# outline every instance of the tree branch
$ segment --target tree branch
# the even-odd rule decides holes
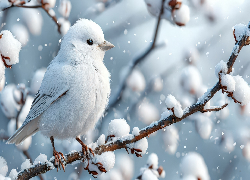
[[[152,123],[148,126],[140,130],[139,135],[136,136],[130,135],[120,138],[115,141],[106,143],[95,148],[93,152],[97,155],[100,155],[105,152],[109,151],[113,151],[124,148],[127,149],[129,145],[149,136],[151,134],[170,125],[181,121],[192,114],[199,112],[204,112],[204,108],[207,102],[212,99],[212,98],[222,87],[218,81],[214,86],[214,87],[208,90],[203,96],[199,98],[197,102],[189,107],[185,108],[183,116],[179,118],[173,115],[167,117],[158,121]],[[18,179],[21,180],[29,179],[38,175],[54,169],[54,159],[53,157],[48,161],[41,164],[34,165],[30,168],[22,171],[18,173]],[[245,42],[247,37],[243,36],[241,40],[237,42],[235,46],[227,64],[228,66],[228,73],[230,73],[233,65],[240,51],[243,46],[247,45]],[[72,152],[66,155],[65,156],[65,162],[63,162],[65,165],[70,164],[75,161],[80,160],[85,160],[86,156],[80,151],[78,152]],[[227,107],[225,105],[221,107]]]
[[[57,27],[59,33],[61,34],[60,28],[61,26],[58,22],[56,16],[52,16],[49,12],[49,9],[46,8],[46,3],[44,3],[40,5],[30,6],[26,6],[22,4],[18,5],[20,4],[14,4],[14,2],[11,6],[3,9],[1,10],[4,11],[13,7],[26,8],[41,8],[47,13],[49,17],[51,17],[54,22],[56,23]]]
[[[164,4],[165,0],[162,0],[162,4],[160,13],[158,19],[156,27],[154,34],[154,39],[152,44],[147,48],[145,52],[138,57],[134,59],[129,63],[128,68],[129,69],[128,71],[121,81],[119,88],[114,96],[110,101],[108,109],[105,111],[108,112],[120,102],[122,93],[126,86],[126,80],[138,63],[139,63],[146,58],[145,57],[149,55],[157,46],[156,47],[156,42],[158,34],[160,24],[161,20],[161,16],[163,13],[164,8]]]

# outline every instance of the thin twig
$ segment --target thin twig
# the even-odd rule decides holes
[[[49,14],[49,9],[48,9],[44,6],[46,6],[46,2],[45,4],[32,6],[19,5],[15,5],[13,4],[9,7],[3,9],[2,11],[4,11],[13,7],[26,8],[42,8],[48,15],[49,16],[50,16],[55,23],[56,23],[57,27],[59,33],[61,34],[60,28],[61,26],[58,22],[56,16],[51,16],[50,12]]]
[[[153,42],[146,50],[143,54],[139,55],[140,56],[136,58],[131,61],[128,66],[129,66],[129,70],[122,80],[119,86],[119,88],[117,92],[110,101],[108,109],[106,109],[106,112],[108,112],[120,102],[122,93],[126,86],[126,80],[138,63],[139,63],[143,60],[154,50],[156,46],[156,42],[158,34],[160,24],[161,20],[161,16],[163,13],[164,8],[164,4],[165,0],[162,0],[161,12],[160,12],[157,23],[156,28],[154,33],[154,37]]]
[[[155,122],[139,131],[139,135],[131,137],[131,136],[120,138],[113,142],[109,142],[103,145],[98,146],[94,151],[95,154],[99,155],[105,152],[109,151],[113,151],[124,148],[128,148],[128,145],[136,142],[142,139],[159,130],[171,125],[171,124],[179,122],[191,115],[197,112],[204,112],[204,108],[208,101],[210,101],[215,94],[222,88],[219,82],[217,82],[214,87],[207,92],[200,98],[199,98],[197,102],[189,107],[185,108],[183,116],[179,118],[173,115],[171,115],[165,118]],[[35,165],[28,169],[22,170],[24,171],[19,172],[18,177],[19,180],[29,179],[29,178],[37,176],[39,174],[46,173],[54,168],[49,164],[54,164],[54,158],[51,158],[50,163],[46,163]],[[245,44],[246,37],[244,35],[241,40],[236,44],[227,64],[228,65],[228,69],[232,69],[232,67],[241,49]],[[79,151],[80,152],[73,152],[65,156],[65,163],[64,161],[65,166],[77,160],[82,160],[86,157],[83,152]],[[215,108],[210,111],[219,111],[221,108]],[[228,74],[232,71],[228,70]],[[237,51],[234,50],[237,46]]]

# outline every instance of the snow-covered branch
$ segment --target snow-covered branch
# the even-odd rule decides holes
[[[113,128],[109,128],[108,138],[105,144],[105,135],[100,136],[96,143],[89,146],[93,149],[94,156],[90,152],[88,157],[82,152],[73,151],[66,155],[65,156],[65,162],[63,159],[62,161],[65,167],[73,162],[79,160],[83,161],[84,169],[94,176],[102,172],[106,172],[113,167],[114,160],[114,154],[111,152],[123,148],[130,151],[138,156],[145,153],[145,149],[147,142],[142,142],[143,140],[147,141],[146,138],[151,134],[170,125],[181,121],[191,115],[197,112],[205,113],[208,109],[205,109],[205,105],[210,101],[217,92],[223,88],[220,81],[218,82],[201,97],[200,97],[196,103],[186,108],[182,111],[178,101],[172,96],[168,96],[166,101],[168,108],[172,111],[167,111],[162,114],[161,120],[152,123],[148,126],[140,130],[138,128],[134,128],[132,134],[128,134],[130,127],[126,128],[127,125],[122,121],[119,122],[123,123],[117,131],[116,120],[111,121]],[[25,169],[18,173],[18,179],[22,180],[37,176],[39,174],[45,173],[55,168],[54,163],[54,156],[49,160],[42,158],[41,161],[26,169]],[[237,57],[242,47],[249,44],[249,40],[248,29],[247,30],[244,34],[244,31],[238,40],[237,40],[230,57],[227,63],[226,67],[220,66],[218,65],[216,69],[220,72],[224,72],[224,74],[228,74],[232,72],[232,68]],[[210,111],[218,111],[227,106],[225,105],[221,107],[213,107],[208,110]]]

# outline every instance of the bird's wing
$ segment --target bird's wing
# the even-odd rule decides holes
[[[7,142],[8,143],[13,143],[18,144],[25,140],[27,137],[37,132],[38,130],[38,123],[39,117],[44,111],[48,109],[51,104],[61,97],[66,94],[66,93],[70,88],[67,77],[67,68],[61,68],[63,67],[57,64],[51,64],[46,72],[40,88],[37,94],[36,95],[31,107],[30,111],[21,127],[18,129],[12,137],[11,136]]]
[[[23,125],[27,124],[30,121],[36,118],[42,114],[51,104],[61,97],[66,94],[66,93],[69,89],[69,85],[67,77],[67,72],[65,72],[66,67],[58,64],[51,64],[48,68],[47,72],[45,74],[43,81],[39,90],[34,99],[30,110]]]

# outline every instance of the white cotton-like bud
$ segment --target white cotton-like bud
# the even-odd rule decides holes
[[[136,136],[140,134],[140,131],[138,127],[134,127],[132,131],[132,133],[135,137]]]
[[[61,35],[64,36],[68,31],[71,25],[70,21],[67,20],[63,18],[58,18],[58,23],[59,23],[61,27],[60,28]]]
[[[27,151],[29,148],[32,142],[32,136],[30,136],[24,140],[21,144],[17,145],[17,148],[22,151]]]
[[[44,75],[46,71],[46,68],[40,68],[42,69],[38,69],[35,73],[31,81],[30,87],[30,91],[32,94],[36,94],[38,91],[41,85]]]
[[[30,163],[30,159],[26,159],[21,165],[21,170],[22,172],[25,168],[26,169],[30,168],[32,164]]]
[[[105,135],[103,134],[98,138],[97,142],[98,146],[105,144]]]
[[[178,130],[173,123],[171,126],[167,126],[164,130],[162,136],[164,142],[165,148],[166,151],[170,154],[174,154],[176,152],[178,145],[179,137]]]
[[[111,120],[110,124],[109,122],[108,131],[108,136],[114,135],[116,137],[121,137],[129,134],[130,130],[130,127],[127,123],[125,119],[113,119],[115,120]]]
[[[11,27],[11,31],[18,41],[21,42],[21,43],[24,47],[27,43],[29,39],[29,33],[27,29],[24,25],[20,24],[16,24]]]
[[[92,160],[95,164],[96,163],[100,162],[102,164],[106,171],[108,171],[114,167],[115,161],[115,156],[114,152],[108,151],[110,152],[105,152],[100,155],[95,155],[94,159]]]
[[[153,90],[156,92],[160,92],[163,88],[163,81],[161,77],[156,77],[155,79],[154,77],[153,84]]]
[[[171,95],[168,95],[165,101],[165,102],[167,106],[167,108],[171,109],[173,108],[175,116],[179,118],[181,118],[183,114],[183,109],[182,111],[181,105],[175,98],[175,97],[170,94]]]
[[[197,131],[201,137],[201,138],[206,139],[208,139],[210,136],[212,130],[213,124],[210,118],[206,116],[202,115],[201,115],[196,116],[198,117],[195,122],[195,126]]]
[[[4,70],[5,72],[3,63],[4,62],[0,63],[0,93],[2,91],[5,85],[5,81]],[[3,77],[1,79],[1,75],[3,72],[3,76],[2,74]],[[1,57],[0,60],[1,62]]]
[[[190,10],[188,6],[184,4],[183,3],[179,9],[175,9],[172,14],[174,22],[179,26],[185,26],[190,19]]]
[[[47,158],[48,157],[44,154],[40,154],[35,160],[33,164],[36,165],[37,164],[44,163],[48,161]]]
[[[235,87],[235,91],[233,92],[233,96],[237,101],[241,102],[241,104],[242,106],[248,104],[250,100],[250,88],[247,83],[241,76],[237,75],[238,76],[234,76],[235,84],[236,82]]]
[[[170,111],[168,110],[164,112],[161,114],[161,120],[168,118],[171,114],[172,115],[174,114]]]
[[[0,101],[1,101],[0,105],[2,110],[6,117],[10,119],[11,118],[16,118],[18,112],[20,108],[20,105],[17,104],[14,98],[13,93],[13,92],[16,87],[14,84],[8,84],[1,92],[0,97],[1,97]]]
[[[9,176],[11,179],[12,180],[16,180],[18,175],[18,173],[16,169],[12,169],[10,172]]]
[[[73,171],[70,175],[69,174],[68,180],[79,180],[78,174],[77,173]]]
[[[4,176],[6,176],[6,175],[8,171],[8,166],[6,161],[1,155],[0,158],[0,174]]]
[[[159,120],[159,112],[157,108],[152,104],[148,102],[144,102],[138,107],[137,111],[138,117],[139,115],[139,120],[145,123],[145,124],[149,124],[155,121]]]
[[[202,83],[201,75],[200,74],[198,70],[195,66],[191,65],[190,65],[186,67],[182,70],[181,77],[181,84],[184,90],[187,91],[192,94],[195,94],[200,87],[201,87]]]
[[[148,142],[146,138],[144,138],[134,143],[134,147],[132,148],[137,149],[139,149],[143,152],[137,152],[138,154],[143,155],[145,154],[148,147]]]
[[[0,52],[2,56],[7,57],[3,59],[7,65],[11,65],[15,64],[19,62],[19,53],[21,49],[21,43],[16,39],[14,37],[11,32],[7,30],[4,30],[0,32]]]
[[[228,74],[222,74],[221,79],[221,85],[227,88],[225,89],[229,92],[233,92],[235,89],[235,81],[233,77],[234,76],[232,76]]]
[[[166,99],[165,101],[167,108],[172,109],[170,108],[174,108],[177,103],[177,101],[175,97],[173,95],[169,94]]]
[[[59,13],[60,13],[63,17],[68,18],[70,14],[72,6],[71,5],[71,1],[67,0],[62,0],[60,3],[59,7],[58,8]]]
[[[32,103],[34,99],[33,97],[28,95],[26,99],[25,104],[24,104],[22,109],[19,115],[19,122],[23,123],[25,120],[30,110]]]
[[[200,54],[197,48],[194,47],[189,49],[185,52],[185,61],[186,59],[188,63],[193,64],[197,63],[198,59],[200,58]]]
[[[153,173],[150,169],[147,169],[143,172],[141,180],[158,180],[157,176],[155,176],[157,175]]]
[[[231,152],[233,151],[235,147],[234,144],[235,142],[232,135],[228,133],[225,133],[222,137],[221,141],[221,145],[222,149],[226,152]]]
[[[136,92],[141,92],[145,89],[146,85],[146,82],[144,76],[139,70],[135,69],[134,69],[127,79],[126,83],[129,88]]]
[[[228,69],[227,64],[225,61],[221,60],[215,67],[215,74],[218,79],[219,77],[219,73],[221,72],[225,74],[227,74]]]
[[[124,180],[122,175],[120,171],[118,169],[114,168],[112,169],[107,173],[103,173],[99,176],[98,174],[98,180]]]
[[[152,168],[153,169],[157,169],[158,167],[158,158],[157,154],[153,153],[151,153],[148,158],[147,162],[147,166]]]
[[[189,152],[182,160],[181,164],[180,165],[180,169],[182,173],[183,177],[190,175],[195,177],[198,178],[198,177],[203,180],[210,180],[210,176],[209,176],[207,167],[202,156],[199,154],[195,152]]]
[[[243,150],[242,148],[242,152],[243,156],[247,159],[246,160],[250,162],[250,142],[248,141],[244,146]]]
[[[116,166],[117,164],[117,167],[121,173],[123,177],[123,180],[131,180],[133,176],[134,172],[134,161],[130,158],[128,154],[124,153],[120,154],[118,154],[116,160],[117,158]]]
[[[40,35],[41,33],[42,28],[43,20],[40,10],[36,9],[21,9],[21,14],[22,12],[23,19],[25,22],[30,32],[34,35]]]
[[[246,35],[247,35],[248,29],[246,25],[242,24],[238,24],[233,27],[234,31],[234,33],[233,31],[236,42],[240,41],[243,36]]]
[[[160,13],[161,7],[161,5],[162,1],[160,0],[144,0],[147,6],[147,9],[150,14],[156,17],[158,17]]]

